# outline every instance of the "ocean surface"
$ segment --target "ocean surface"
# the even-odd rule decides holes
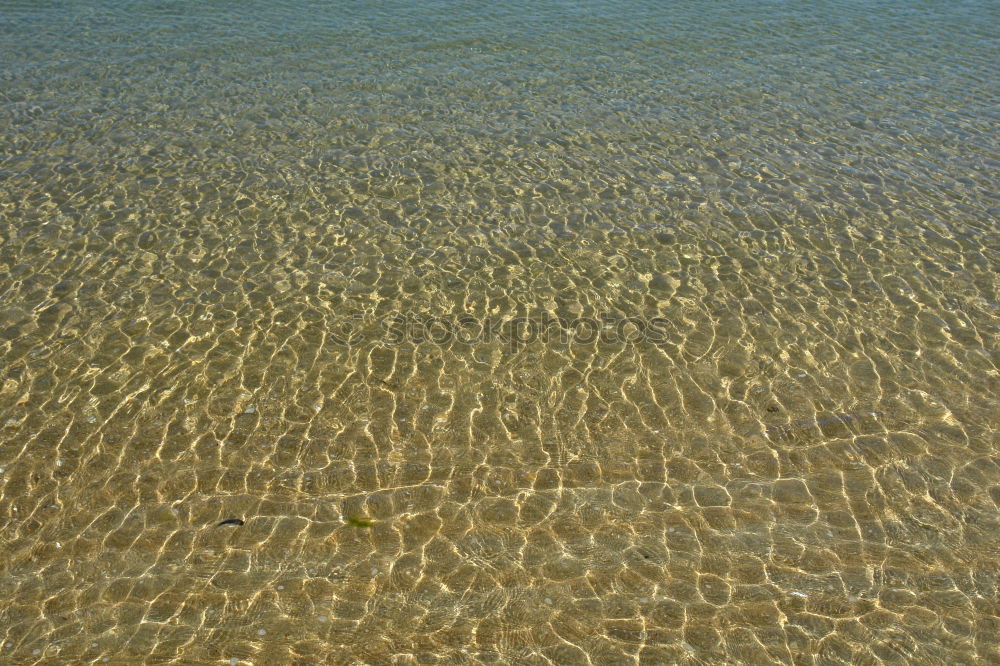
[[[7,664],[1000,664],[1000,4],[992,0],[642,1],[104,1],[0,0],[0,662]]]

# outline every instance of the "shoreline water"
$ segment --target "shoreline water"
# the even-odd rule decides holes
[[[0,661],[7,663],[613,663],[999,662],[994,542],[999,534],[1000,248],[996,186],[999,12],[992,2],[906,3],[835,0],[812,3],[515,2],[497,6],[396,0],[339,8],[300,0],[224,5],[0,1]]]

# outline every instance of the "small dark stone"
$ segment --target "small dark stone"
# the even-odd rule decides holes
[[[137,241],[137,246],[143,250],[149,250],[156,243],[157,239],[156,234],[150,231],[145,231],[140,234]]]

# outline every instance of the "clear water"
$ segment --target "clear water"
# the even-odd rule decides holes
[[[993,1],[627,2],[67,2],[2,0],[0,10],[0,661],[7,663],[350,664],[999,663],[1000,504],[1000,200],[1000,5]]]

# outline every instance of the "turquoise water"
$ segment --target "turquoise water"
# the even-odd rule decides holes
[[[7,663],[350,664],[999,663],[1000,421],[1000,197],[1000,6],[995,2],[542,2],[495,5],[455,2],[0,2],[0,661]]]

